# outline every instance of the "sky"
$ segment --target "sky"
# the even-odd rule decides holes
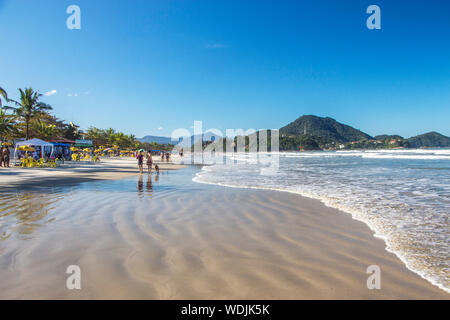
[[[191,130],[195,120],[203,120],[203,129],[273,129],[282,127],[304,114],[328,116],[372,135],[397,134],[407,137],[435,130],[450,137],[450,0],[413,1],[403,0],[387,1],[375,0],[309,1],[185,0],[181,1],[157,0],[39,0],[0,0],[0,29],[2,33],[0,56],[0,84],[14,100],[17,96],[17,88],[32,87],[44,94],[42,101],[52,105],[55,117],[76,123],[86,130],[90,126],[115,129],[141,137],[145,135],[170,136],[173,130],[180,128]],[[368,5],[377,4],[381,10],[381,30],[369,30],[366,25]],[[78,5],[81,10],[81,30],[69,30],[66,25],[68,5]]]

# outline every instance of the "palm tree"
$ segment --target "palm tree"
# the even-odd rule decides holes
[[[55,136],[56,132],[56,125],[51,124],[47,124],[44,122],[39,120],[36,125],[36,130],[38,135],[44,139],[46,138],[53,137]]]
[[[1,87],[0,88],[0,109],[4,108],[3,107],[2,102],[2,98],[1,100],[2,96],[5,101],[9,101],[8,96],[5,90]]]
[[[79,126],[73,123],[74,122],[69,122],[69,124],[65,126],[63,134],[65,139],[75,140],[80,138],[81,136],[81,134],[79,130]]]
[[[99,129],[94,127],[90,127],[85,134],[85,138],[93,140],[93,144],[96,146],[98,146],[105,145],[108,141],[108,140],[104,131],[104,130]]]
[[[106,130],[105,129],[106,138],[107,136],[108,144],[110,144],[112,147],[116,142],[116,131],[114,129],[110,128]]]
[[[15,126],[16,124],[13,116],[6,114],[0,107],[0,136],[2,141],[8,137],[12,136],[15,132]]]
[[[49,105],[39,101],[42,96],[39,92],[35,91],[31,88],[25,88],[25,90],[19,89],[20,97],[20,102],[12,100],[17,106],[14,110],[16,114],[24,120],[26,125],[26,140],[30,139],[29,138],[29,127],[31,119],[38,115],[42,112],[48,110],[52,110],[52,107]]]
[[[126,147],[127,141],[127,137],[124,133],[120,132],[118,132],[114,134],[114,144],[118,145],[121,149],[122,148]]]

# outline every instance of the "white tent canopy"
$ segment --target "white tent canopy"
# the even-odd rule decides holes
[[[30,146],[34,147],[39,146],[41,147],[41,155],[39,156],[43,157],[44,147],[50,147],[51,149],[51,154],[53,154],[54,148],[53,144],[49,142],[44,141],[39,139],[30,139],[32,140],[21,141],[16,143],[15,146],[14,158],[16,158],[17,149],[21,146]]]

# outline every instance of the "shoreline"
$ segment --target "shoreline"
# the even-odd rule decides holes
[[[205,186],[191,180],[195,175],[187,169],[161,178],[162,183],[179,186],[179,190],[154,189],[149,198],[135,197],[135,191],[120,190],[124,199],[105,193],[99,198],[92,192],[78,196],[91,210],[80,215],[80,207],[71,208],[62,203],[63,211],[57,211],[56,221],[35,232],[31,241],[6,239],[10,245],[0,240],[0,299],[19,298],[42,299],[273,299],[450,299],[447,293],[408,269],[397,256],[386,250],[384,241],[376,237],[366,224],[352,218],[349,213],[327,206],[319,201],[296,194],[271,190],[232,188],[214,185]],[[64,267],[75,262],[80,265],[86,278],[80,292],[68,291],[59,283],[65,283]],[[381,290],[368,290],[366,268],[374,264],[380,266],[382,273]],[[122,182],[136,184],[132,174],[108,179],[128,178]],[[43,272],[38,278],[33,272],[36,267]],[[102,203],[112,203],[107,208]]]

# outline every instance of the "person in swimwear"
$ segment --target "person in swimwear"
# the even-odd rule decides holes
[[[143,173],[143,159],[144,157],[142,152],[139,152],[136,158],[137,158],[138,162],[139,169],[141,174]]]

